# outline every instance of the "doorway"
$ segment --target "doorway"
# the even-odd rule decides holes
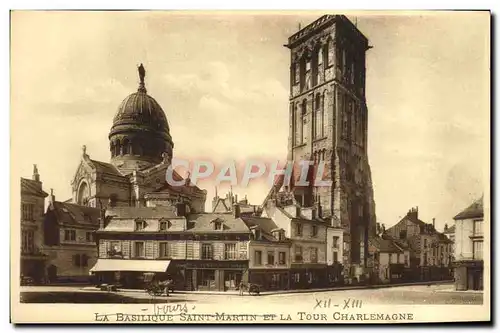
[[[51,266],[48,266],[47,271],[48,283],[52,283],[56,281],[57,279],[57,267],[53,265],[49,265]]]

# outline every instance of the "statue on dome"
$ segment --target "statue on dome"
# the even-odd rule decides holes
[[[139,67],[138,68],[139,75],[141,83],[144,83],[145,73],[146,75],[145,69],[142,63],[141,63]]]

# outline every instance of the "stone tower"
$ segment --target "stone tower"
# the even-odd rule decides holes
[[[375,233],[376,220],[370,169],[367,153],[367,125],[368,113],[365,96],[365,79],[366,75],[365,62],[366,52],[370,48],[367,38],[344,15],[325,15],[289,37],[287,47],[291,50],[288,160],[296,162],[302,160],[314,161],[314,166],[318,165],[318,161],[324,161],[325,168],[322,179],[333,181],[331,186],[316,187],[312,181],[308,186],[294,187],[293,192],[296,201],[303,206],[320,206],[323,219],[340,220],[344,231],[344,265],[350,276],[362,274],[366,263],[369,235]]]

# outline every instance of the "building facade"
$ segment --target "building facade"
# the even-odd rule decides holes
[[[455,260],[454,264],[455,270],[455,282],[457,290],[483,290],[484,263],[483,260],[484,250],[483,246],[484,242],[484,222],[483,197],[472,204],[454,217],[455,223]]]
[[[412,279],[425,281],[436,280],[446,280],[451,279],[451,257],[452,243],[444,234],[437,231],[434,226],[434,220],[432,224],[423,222],[418,216],[418,207],[410,209],[406,215],[398,223],[387,230],[386,233],[403,246],[410,249],[410,267],[412,270]]]
[[[290,239],[291,243],[290,288],[295,289],[304,289],[324,286],[328,286],[327,243],[327,231],[330,221],[326,221],[318,217],[316,209],[306,208],[302,208],[299,204],[295,203],[293,196],[289,193],[289,202],[282,202],[277,204],[276,199],[271,199],[267,201],[261,216],[269,218],[273,220],[279,228],[283,229],[286,238]]]
[[[382,284],[402,282],[404,277],[405,268],[409,267],[409,251],[399,246],[396,242],[382,235],[381,236],[371,237],[369,240],[369,265],[372,269],[371,283],[377,284],[381,283]]]
[[[43,222],[44,237],[43,244],[43,251],[48,257],[46,267],[47,283],[88,282],[89,276],[89,270],[95,263],[97,259],[97,249],[96,245],[95,232],[98,226],[99,210],[93,207],[83,206],[67,202],[56,201],[53,191],[51,190],[48,206]]]
[[[43,228],[44,202],[48,194],[43,191],[39,173],[36,165],[34,165],[32,179],[21,178],[21,243],[21,264],[20,268],[21,276],[21,283],[26,283],[23,278],[28,278],[33,279],[32,283],[39,283],[45,281],[45,269],[47,258],[43,253],[42,249],[43,237]]]
[[[344,264],[347,276],[359,276],[365,274],[368,245],[368,236],[375,233],[375,209],[370,167],[368,161],[367,150],[368,112],[365,93],[366,69],[366,51],[370,48],[367,38],[344,15],[325,15],[289,37],[286,47],[290,49],[291,60],[290,73],[290,96],[288,160],[297,163],[304,160],[313,161],[314,165],[308,186],[290,186],[297,203],[303,207],[322,206],[322,216],[328,219],[333,216],[339,220],[344,231]],[[314,186],[312,173],[316,174],[319,162],[324,162],[323,180],[333,181],[331,186]],[[295,178],[299,177],[295,171]]]
[[[331,224],[326,226],[326,253],[327,259],[328,279],[329,285],[339,285],[344,283],[343,274],[344,250],[343,231],[339,220],[335,220],[333,216],[332,219]]]
[[[277,226],[272,219],[263,217],[253,216],[244,216],[243,219],[252,233],[251,239],[248,245],[248,265],[249,271],[248,282],[262,286],[264,290],[286,290],[290,288],[291,250],[292,243],[290,239],[286,238],[285,230]]]
[[[117,283],[126,288],[144,288],[144,274],[155,273],[159,279],[170,277],[174,281],[177,290],[202,290],[219,291],[236,290],[241,281],[248,281],[248,245],[251,233],[244,221],[240,218],[237,212],[233,214],[213,213],[188,213],[186,203],[179,203],[174,207],[118,207],[105,210],[98,230],[99,256],[97,263],[91,270],[99,283]]]

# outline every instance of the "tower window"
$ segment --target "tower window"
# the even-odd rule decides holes
[[[129,140],[127,139],[126,138],[123,142],[123,155],[129,154]]]

